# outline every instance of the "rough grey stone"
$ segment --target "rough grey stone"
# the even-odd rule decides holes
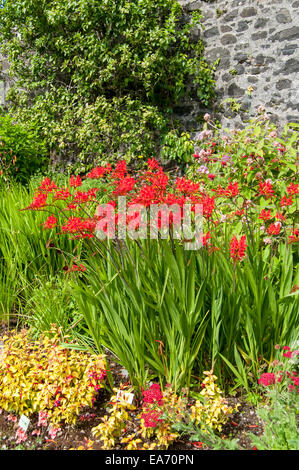
[[[225,83],[232,81],[234,78],[232,74],[226,73],[222,76],[222,81]]]
[[[257,14],[257,10],[255,8],[251,7],[246,7],[248,8],[244,8],[241,13],[241,17],[251,17],[256,15]]]
[[[238,9],[234,9],[236,10],[233,10],[223,16],[222,16],[221,20],[224,22],[230,22],[236,19],[238,15]]]
[[[239,64],[237,65],[236,65],[235,69],[238,75],[240,75],[244,74],[245,70],[244,66],[240,64]]]
[[[283,55],[290,55],[294,54],[294,53],[297,49],[299,47],[295,44],[287,44],[282,51],[281,51]]]
[[[239,87],[236,83],[232,83],[228,88],[228,96],[231,97],[237,98],[243,96],[245,92],[245,90]]]
[[[232,27],[231,27],[227,25],[221,25],[220,28],[221,32],[224,33],[232,31]]]
[[[287,74],[298,72],[299,72],[299,61],[296,59],[292,58],[288,60],[287,61],[284,66],[278,73]]]
[[[293,26],[293,27],[286,29],[282,30],[277,33],[271,38],[269,38],[273,41],[280,41],[298,39],[299,37],[299,27],[297,26]]]
[[[265,27],[267,24],[269,20],[269,18],[263,18],[261,17],[260,19],[259,17],[254,25],[254,28],[258,28]]]
[[[256,56],[255,61],[256,65],[263,65],[265,62],[265,56],[261,54],[260,54]]]
[[[174,113],[180,115],[186,115],[190,114],[193,110],[193,108],[192,106],[184,105],[186,106],[181,105],[177,105],[179,106],[174,107]]]
[[[239,24],[238,25],[237,32],[241,32],[246,31],[249,27],[247,22],[245,21],[241,21],[237,23]]]
[[[205,52],[207,60],[211,63],[220,58],[220,62],[218,66],[218,69],[222,69],[226,67],[229,67],[230,61],[230,51],[225,48],[221,47],[217,47]]]
[[[221,37],[221,44],[226,45],[233,44],[237,42],[237,39],[235,35],[231,34],[226,34]]]
[[[267,36],[267,31],[260,31],[262,32],[254,33],[252,34],[251,37],[253,41],[255,41],[261,39],[265,39]]]
[[[262,69],[261,67],[253,67],[252,69],[251,67],[250,73],[254,75],[257,75],[261,73]]]
[[[256,83],[258,82],[258,78],[256,77],[251,76],[247,76],[247,79],[249,83]]]
[[[239,52],[232,58],[235,60],[239,62],[240,63],[242,63],[248,60],[248,54],[244,52]]]
[[[299,103],[289,102],[287,105],[290,109],[299,111]]]
[[[286,79],[283,79],[279,80],[276,84],[276,88],[279,90],[281,90],[285,89],[290,88],[292,84],[291,80]]]
[[[276,16],[276,19],[278,23],[290,23],[292,20],[289,10],[288,10],[285,8],[279,11]]]
[[[215,26],[209,29],[205,30],[204,34],[204,38],[206,39],[211,37],[219,35],[219,31],[217,26]]]

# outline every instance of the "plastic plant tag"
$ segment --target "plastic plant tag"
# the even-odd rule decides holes
[[[18,426],[25,432],[27,431],[30,421],[30,419],[24,415],[22,414],[18,423]]]
[[[118,390],[117,395],[117,401],[122,401],[128,404],[133,404],[134,394],[128,392],[124,392],[120,390]]]

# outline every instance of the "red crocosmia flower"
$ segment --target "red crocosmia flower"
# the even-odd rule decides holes
[[[208,178],[213,181],[215,179],[216,175],[214,174],[208,174]]]
[[[230,182],[227,187],[227,188],[224,189],[219,185],[218,189],[216,190],[218,196],[225,196],[229,198],[235,197],[235,196],[239,194],[238,183],[239,182],[236,182],[233,184]]]
[[[267,230],[267,233],[270,235],[278,235],[280,232],[281,227],[281,223],[280,222],[276,222],[271,224],[270,225]]]
[[[71,194],[69,191],[69,188],[63,189],[65,188],[62,188],[55,192],[55,193],[53,197],[53,200],[65,200],[72,195]]]
[[[177,178],[176,183],[176,190],[181,193],[188,195],[194,194],[198,192],[200,187],[200,183],[195,183],[185,178]]]
[[[288,206],[292,205],[293,201],[291,196],[288,198],[285,196],[284,195],[280,201],[280,205],[281,207]]]
[[[47,199],[48,193],[37,193],[34,198],[32,202],[26,209],[30,209],[34,210],[46,206]]]
[[[289,243],[292,243],[299,242],[299,230],[297,229],[296,229],[291,233],[293,234],[289,235],[289,240],[288,238]]]
[[[97,222],[96,220],[92,219],[82,219],[78,217],[71,217],[67,220],[66,224],[61,227],[62,232],[75,233],[79,234],[77,235],[79,236],[75,238],[92,238]]]
[[[158,161],[154,158],[149,158],[147,161],[147,165],[149,169],[153,170],[161,168],[160,167]]]
[[[215,198],[207,195],[202,195],[199,197],[195,198],[191,196],[191,203],[194,204],[202,204],[203,214],[206,218],[210,218],[211,217],[214,210],[215,204]],[[193,207],[190,209],[193,210]]]
[[[136,182],[136,180],[130,176],[127,176],[118,182],[116,189],[111,193],[116,196],[126,195],[126,194],[134,189]]]
[[[230,255],[233,260],[235,264],[239,261],[241,261],[245,256],[246,246],[247,248],[246,240],[246,236],[241,236],[240,240],[238,240],[236,236],[233,236],[233,237],[230,243]]]
[[[71,272],[78,271],[85,272],[87,270],[81,263],[79,266],[75,264],[73,264],[73,266],[68,270]]]
[[[50,215],[46,221],[45,220],[44,227],[46,229],[50,229],[54,228],[57,224],[57,218],[53,216],[53,213],[51,216]]]
[[[78,205],[71,203],[66,206],[66,210],[74,210],[78,207],[76,206]]]
[[[202,244],[203,246],[207,246],[208,242],[211,238],[210,232],[208,231],[206,235],[202,237]]]
[[[299,375],[297,378],[296,376],[293,380],[293,382],[295,386],[299,386]]]
[[[120,160],[122,161],[118,162],[115,168],[114,172],[111,173],[111,177],[114,179],[122,179],[124,178],[126,173],[127,173],[127,166],[125,160]]]
[[[106,167],[102,166],[96,167],[89,172],[86,176],[87,178],[94,179],[99,179],[111,172],[111,165],[107,163]]]
[[[178,196],[174,194],[170,193],[169,193],[164,197],[163,197],[161,202],[166,204],[169,205],[177,204],[178,205],[182,208],[186,201],[186,196],[182,195],[183,196]]]
[[[149,185],[143,185],[136,197],[131,200],[132,205],[133,204],[142,204],[146,207],[150,206],[150,204],[159,202],[156,188],[153,187]]]
[[[275,216],[276,219],[278,220],[285,221],[286,219],[286,218],[282,213],[278,212],[277,213]]]
[[[284,357],[288,358],[292,358],[292,352],[293,351],[289,350],[284,353],[283,354]]]
[[[54,190],[52,189],[57,189],[55,182],[51,182],[50,178],[46,177],[44,180],[43,179],[39,188],[39,191],[42,192],[51,192]]]
[[[235,215],[241,217],[243,214],[244,216],[244,210],[243,209],[241,210],[236,210],[234,214]]]
[[[272,218],[271,214],[271,210],[265,211],[267,210],[263,209],[260,214],[259,216],[259,220],[260,219],[265,221],[268,220]]]
[[[74,196],[72,203],[77,204],[82,204],[88,202],[96,197],[97,188],[94,188],[86,192],[81,191],[77,191]]]
[[[275,384],[276,380],[275,374],[273,373],[263,373],[258,381],[259,384],[263,384],[261,385],[267,386]]]
[[[287,188],[287,193],[290,195],[294,195],[299,193],[299,184],[295,184],[291,183],[290,184]]]
[[[73,176],[71,176],[70,181],[70,187],[78,187],[82,186],[82,181],[80,176],[78,174],[77,177]]]
[[[270,181],[262,182],[260,180],[259,185],[259,194],[264,196],[267,198],[274,196],[274,191],[272,187],[272,183],[268,182]]]
[[[165,174],[161,168],[159,168],[158,172],[151,177],[149,179],[150,183],[151,183],[153,188],[160,194],[163,194],[166,189],[169,179],[168,175]]]

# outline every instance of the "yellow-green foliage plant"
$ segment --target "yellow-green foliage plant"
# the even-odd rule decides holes
[[[2,340],[3,344],[0,359],[0,408],[17,414],[29,416],[36,412],[43,412],[50,424],[57,425],[64,423],[75,424],[78,416],[84,407],[91,407],[96,399],[99,390],[105,387],[106,369],[104,356],[80,352],[72,349],[63,347],[60,343],[59,332],[53,330],[49,337],[42,335],[38,341],[31,341],[28,331],[23,330],[19,332],[14,332],[8,336],[3,336]]]

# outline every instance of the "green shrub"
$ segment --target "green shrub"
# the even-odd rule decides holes
[[[7,0],[1,12],[0,39],[11,66],[10,72],[17,82],[7,95],[17,118],[35,121],[41,129],[56,159],[61,162],[76,160],[78,156],[83,160],[88,156],[95,160],[123,154],[128,161],[136,152],[149,155],[155,151],[160,135],[165,134],[171,110],[186,90],[186,85],[192,77],[197,86],[199,99],[206,105],[214,97],[213,68],[208,66],[203,57],[203,43],[192,44],[190,37],[190,29],[201,20],[199,12],[194,12],[189,23],[182,23],[182,8],[176,0],[121,0],[114,2],[103,0],[57,0],[53,2],[48,0]]]
[[[31,175],[40,170],[46,170],[48,162],[47,151],[45,144],[38,135],[37,128],[33,125],[16,124],[9,115],[2,115],[0,119],[0,179],[6,179],[13,177],[19,182],[27,183]]]

